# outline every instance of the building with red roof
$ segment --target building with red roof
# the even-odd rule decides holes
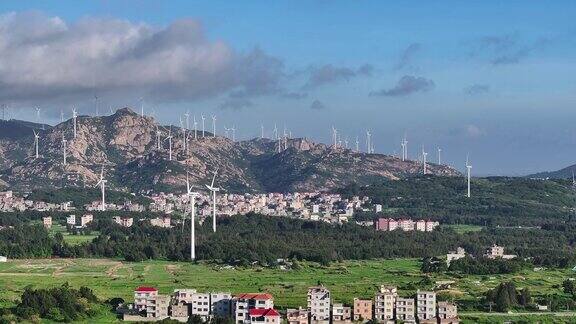
[[[276,310],[272,308],[266,309],[250,309],[249,312],[250,323],[263,323],[278,324],[281,322],[280,315]]]
[[[158,295],[158,291],[156,288],[147,286],[139,286],[134,292],[134,305],[136,309],[140,311],[145,310],[146,310],[148,303],[149,300],[157,296]]]
[[[232,307],[234,314],[235,323],[239,324],[243,324],[250,323],[250,310],[255,309],[273,309],[274,305],[273,296],[267,293],[241,293],[234,296],[232,300]]]

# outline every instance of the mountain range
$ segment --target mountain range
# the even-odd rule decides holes
[[[291,138],[276,140],[261,138],[238,141],[206,132],[189,130],[173,126],[159,125],[153,117],[139,115],[129,108],[121,108],[111,115],[99,117],[81,116],[77,117],[77,133],[74,139],[73,119],[52,126],[14,120],[0,122],[0,185],[22,191],[64,187],[90,187],[96,185],[102,169],[110,187],[120,190],[143,193],[154,191],[182,191],[185,187],[186,172],[188,171],[192,187],[200,189],[209,182],[216,168],[218,172],[216,185],[230,192],[279,192],[320,190],[327,191],[353,183],[364,185],[383,179],[401,179],[422,173],[422,164],[417,161],[405,161],[389,155],[364,153],[314,142],[305,138]],[[451,167],[428,163],[428,174],[457,177],[460,173]],[[33,129],[39,133],[39,158],[35,158]],[[63,139],[66,140],[67,164],[63,164]],[[169,152],[170,140],[172,144],[172,161]],[[187,138],[187,148],[184,143],[184,134]]]

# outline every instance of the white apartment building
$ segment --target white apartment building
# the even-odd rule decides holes
[[[191,314],[200,316],[204,321],[208,320],[210,316],[210,311],[211,307],[210,302],[210,293],[193,293],[192,296],[192,303]]]
[[[396,319],[404,322],[405,323],[415,323],[415,318],[414,313],[415,315],[414,299],[410,298],[404,298],[398,297],[396,300],[396,305],[395,309],[396,313]]]
[[[382,285],[379,292],[375,294],[374,307],[374,319],[379,322],[385,322],[383,323],[393,322],[394,318],[394,313],[396,300],[398,296],[397,288],[393,286]]]
[[[249,316],[250,309],[273,309],[274,305],[273,298],[271,294],[263,293],[245,293],[236,295],[232,299],[232,309],[234,313],[234,319],[236,324],[245,324],[250,323],[250,314]]]
[[[418,290],[416,296],[416,308],[417,318],[420,320],[430,320],[436,318],[436,293],[429,291],[422,291]]]
[[[146,310],[149,298],[150,299],[158,295],[158,291],[156,288],[150,287],[142,286],[137,288],[134,292],[134,304],[135,308],[139,311]]]
[[[329,290],[323,286],[317,286],[308,288],[307,299],[307,307],[310,314],[310,323],[328,323],[330,320],[330,312],[331,298]]]

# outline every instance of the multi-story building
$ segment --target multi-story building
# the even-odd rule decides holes
[[[214,317],[220,317],[222,318],[231,316],[231,301],[232,297],[230,293],[224,292],[214,292],[210,294],[210,315]]]
[[[161,295],[157,294],[157,295],[152,296],[147,300],[146,309],[146,317],[152,318],[161,319],[168,317],[168,313],[171,299],[171,296],[167,295]]]
[[[131,227],[133,224],[133,218],[131,217],[123,217],[115,216],[114,218],[113,216],[113,221],[121,226],[126,227]]]
[[[160,217],[162,218],[158,218],[150,219],[150,224],[153,226],[161,227],[166,228],[170,228],[171,226],[171,218],[169,217]]]
[[[485,257],[492,259],[500,258],[505,259],[511,259],[516,257],[516,255],[508,255],[504,254],[504,247],[499,246],[495,244],[493,246],[489,248],[485,254]]]
[[[414,221],[410,219],[400,219],[398,222],[398,227],[403,231],[413,231],[414,229]]]
[[[159,294],[157,289],[153,287],[142,286],[137,288],[134,292],[134,305],[137,310],[140,311],[146,310],[147,305],[150,298],[154,297]]]
[[[351,323],[351,308],[344,305],[340,303],[336,303],[332,305],[332,323],[334,324]]]
[[[422,291],[418,290],[416,296],[416,309],[417,317],[419,321],[426,320],[431,320],[436,318],[436,293],[429,291]]]
[[[84,214],[80,219],[80,227],[84,227],[89,223],[93,221],[93,215],[91,214]]]
[[[307,299],[307,306],[311,323],[328,323],[330,320],[330,312],[331,298],[329,290],[323,286],[317,286],[308,288]]]
[[[443,301],[445,302],[438,302],[438,322],[441,324],[458,324],[459,322],[458,314],[457,309],[457,305],[453,303]]]
[[[170,318],[186,319],[188,318],[191,312],[190,311],[190,304],[183,302],[178,302],[174,300],[170,307]]]
[[[450,263],[453,261],[464,258],[466,255],[465,249],[461,247],[459,247],[455,250],[457,251],[452,251],[448,252],[446,256],[447,260],[447,265],[450,266]]]
[[[300,308],[296,309],[288,309],[287,312],[287,320],[288,324],[308,324],[309,322],[308,310]]]
[[[353,307],[353,321],[359,321],[365,322],[373,318],[373,304],[372,300],[354,298]]]
[[[249,322],[247,323],[254,324],[280,324],[281,322],[280,314],[274,309],[249,309]]]
[[[396,298],[395,315],[395,319],[402,321],[405,323],[415,323],[415,318],[414,313],[415,315],[414,298],[403,298],[399,297]]]
[[[383,323],[393,322],[394,319],[395,303],[398,296],[397,292],[397,288],[393,286],[382,285],[379,292],[375,294],[374,307],[374,319],[379,322],[385,322]]]
[[[42,218],[43,226],[48,229],[50,229],[52,226],[52,217],[47,216],[49,217],[44,217]]]
[[[439,223],[440,222],[436,221],[427,220],[426,223],[425,230],[426,232],[430,232],[434,230],[438,225],[439,227]]]
[[[68,217],[67,215],[66,221],[67,225],[74,226],[75,226],[76,222],[76,216],[74,215],[69,215]]]
[[[209,320],[211,307],[210,302],[210,293],[192,293],[191,311],[191,315],[197,315],[201,317],[205,321]]]
[[[236,324],[244,324],[250,322],[249,309],[274,309],[274,304],[272,295],[265,293],[245,293],[236,295],[232,299],[232,308],[234,312],[234,318]]]

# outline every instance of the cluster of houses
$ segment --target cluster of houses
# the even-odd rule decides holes
[[[414,231],[431,232],[438,226],[440,222],[428,220],[417,220],[415,221],[411,219],[400,219],[396,220],[391,218],[380,218],[374,222],[374,226],[376,230],[381,231],[393,231],[399,229],[403,231]]]
[[[66,226],[79,229],[84,228],[90,223],[94,220],[94,216],[91,214],[85,214],[80,217],[76,217],[76,215],[70,215],[66,217]],[[51,216],[47,216],[42,218],[42,223],[45,228],[50,229],[53,225],[53,220]]]
[[[394,323],[398,321],[405,323],[459,323],[457,307],[453,302],[437,302],[435,292],[418,290],[415,296],[409,298],[399,297],[396,287],[383,285],[371,300],[355,298],[351,307],[340,303],[333,303],[330,291],[325,286],[316,286],[308,288],[306,308],[288,309],[282,313],[275,309],[273,295],[266,293],[244,293],[232,295],[226,292],[200,293],[193,289],[177,289],[170,295],[159,294],[155,287],[138,287],[134,292],[134,304],[122,305],[117,309],[125,321],[155,321],[167,318],[185,322],[192,316],[197,316],[206,321],[212,318],[231,318],[235,324],[279,324],[285,321],[289,324],[347,324],[345,323],[375,321],[379,323]]]
[[[504,247],[494,244],[486,250],[483,256],[489,259],[503,259],[507,260],[516,258],[518,255],[509,254],[505,254]],[[447,265],[450,266],[451,262],[459,259],[466,258],[467,254],[464,248],[458,247],[455,251],[451,251],[446,254]]]
[[[171,222],[171,218],[166,216],[162,217],[159,217],[151,219],[149,219],[151,225],[164,228],[168,228],[172,227]],[[112,218],[114,222],[123,227],[131,227],[134,223],[134,218],[130,217],[124,217],[116,216]],[[139,220],[143,222],[144,219]]]

